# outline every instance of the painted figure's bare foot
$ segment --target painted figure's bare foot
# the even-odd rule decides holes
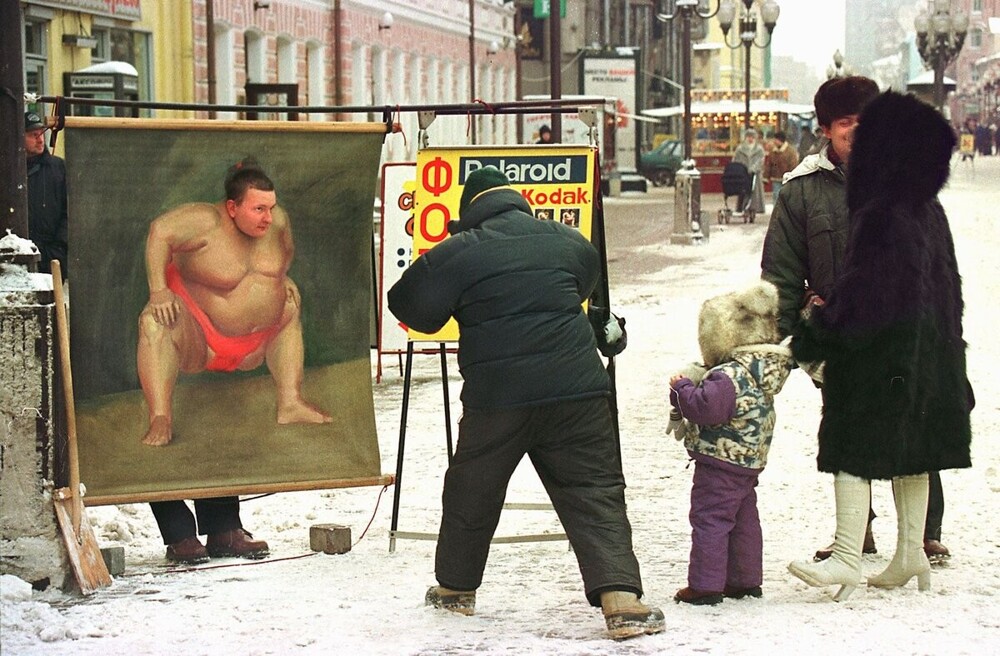
[[[277,424],[305,423],[332,423],[332,417],[311,404],[300,398],[279,406],[277,413]]]
[[[172,427],[170,417],[159,415],[153,418],[150,422],[150,426],[142,441],[145,444],[153,446],[164,446],[170,443],[172,438]]]

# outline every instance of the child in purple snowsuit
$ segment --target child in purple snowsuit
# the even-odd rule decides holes
[[[716,604],[727,598],[761,597],[762,576],[762,538],[755,491],[758,477],[765,465],[775,423],[774,396],[780,391],[794,363],[787,345],[779,343],[777,289],[763,280],[747,290],[714,297],[704,302],[699,317],[699,342],[705,366],[696,373],[678,374],[670,379],[671,422],[667,429],[683,442],[695,464],[689,518],[693,529],[687,586],[675,593],[675,601],[696,604]]]

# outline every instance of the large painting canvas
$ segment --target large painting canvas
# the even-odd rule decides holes
[[[69,290],[72,358],[81,480],[87,487],[86,503],[99,504],[382,483],[371,388],[369,319],[372,303],[372,211],[384,124],[188,121],[68,118],[64,137],[68,174],[70,224]],[[286,275],[299,294],[301,396],[327,419],[313,422],[278,422],[277,375],[272,376],[271,346],[261,347],[269,359],[251,370],[181,372],[172,388],[172,423],[169,443],[157,447],[143,442],[151,423],[147,404],[148,375],[141,379],[136,350],[144,333],[139,318],[151,298],[146,249],[152,221],[172,212],[185,215],[188,208],[225,207],[223,182],[234,163],[254,160],[273,182],[276,214],[286,216],[294,249]],[[241,275],[224,257],[203,263],[224,276]],[[218,303],[229,301],[219,292]]]

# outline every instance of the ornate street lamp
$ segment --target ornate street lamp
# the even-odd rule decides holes
[[[827,68],[826,75],[828,80],[829,79],[844,77],[848,76],[850,73],[848,68],[844,67],[844,57],[838,48],[833,55],[833,64]]]
[[[741,0],[742,8],[739,13],[739,41],[735,43],[729,42],[729,31],[737,15],[737,4],[732,0],[722,0],[718,11],[720,26],[723,31],[725,44],[732,49],[744,47],[745,75],[745,129],[750,129],[750,98],[751,50],[753,46],[763,49],[768,47],[781,9],[775,0],[766,0],[761,3],[755,3],[755,0]],[[766,41],[758,43],[757,39],[761,34],[758,29],[758,21],[763,22],[766,32]]]
[[[959,9],[952,12],[950,0],[933,0],[929,5],[932,9],[932,14],[928,15],[927,10],[923,8],[914,20],[918,51],[926,66],[934,71],[934,105],[941,111],[944,104],[944,70],[960,52],[968,29],[969,17]]]
[[[671,237],[671,243],[683,243],[687,244],[699,242],[704,236],[702,232],[700,203],[701,189],[700,173],[695,167],[692,152],[691,79],[691,20],[694,15],[706,20],[716,15],[723,0],[716,0],[716,9],[710,12],[710,0],[665,0],[663,8],[668,11],[655,13],[657,20],[667,23],[679,18],[681,26],[682,79],[684,114],[684,160],[681,169],[675,174],[675,196],[674,231]]]

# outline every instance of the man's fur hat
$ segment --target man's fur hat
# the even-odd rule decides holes
[[[747,289],[723,294],[709,299],[703,303],[699,317],[699,344],[706,367],[711,368],[729,359],[734,348],[755,344],[777,344],[780,340],[778,325],[778,291],[774,285],[765,281],[760,281]]]
[[[869,102],[879,94],[879,86],[872,80],[862,76],[832,77],[821,85],[814,96],[817,121],[819,125],[829,128],[835,120],[847,116],[859,114]]]

